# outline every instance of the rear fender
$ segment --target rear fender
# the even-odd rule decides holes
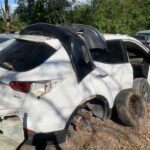
[[[109,106],[109,104],[107,100],[104,96],[98,95],[97,94],[96,98],[93,99],[87,102],[86,103],[85,105],[92,111],[95,116],[104,120],[110,118],[111,116],[111,110]]]
[[[100,95],[96,95],[96,97],[86,101],[83,102],[85,103],[82,103],[77,107],[76,108],[73,112],[66,125],[65,129],[67,129],[69,126],[74,116],[78,110],[84,106],[89,108],[93,113],[95,116],[104,120],[105,120],[111,117],[111,109],[110,109],[108,101],[105,97]]]

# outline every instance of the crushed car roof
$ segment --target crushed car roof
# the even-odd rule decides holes
[[[88,73],[92,71],[95,66],[91,57],[90,57],[83,59],[83,51],[89,52],[84,41],[81,37],[62,26],[48,24],[46,23],[35,23],[37,24],[33,24],[27,27],[20,32],[19,35],[34,35],[50,37],[56,39],[58,39],[64,47],[70,58],[71,62],[73,65],[74,70],[77,75],[78,79],[78,81],[82,80],[84,76]]]
[[[106,41],[105,40],[102,33],[101,33],[96,29],[90,26],[81,24],[64,24],[62,25],[63,24],[57,26],[62,26],[68,29],[72,32],[78,35],[79,36],[85,37],[84,38],[85,42],[88,48],[91,49],[97,48],[102,49],[107,49]]]

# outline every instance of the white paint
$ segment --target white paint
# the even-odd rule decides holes
[[[149,67],[148,76],[147,80],[150,86],[150,65]]]
[[[103,35],[106,41],[107,40],[121,40],[127,42],[131,42],[139,46],[144,50],[142,51],[148,52],[146,53],[150,52],[150,50],[143,44],[138,40],[134,38],[127,35],[117,34],[103,34]]]
[[[129,42],[134,43],[134,44],[139,46],[143,51],[143,52],[150,53],[150,50],[138,40],[132,37],[126,35],[116,34],[104,34],[105,39],[108,40],[112,40],[119,39],[123,41],[124,42]],[[150,65],[149,67],[147,80],[149,83],[150,85]]]
[[[95,63],[97,67],[92,73],[92,81],[96,90],[96,93],[99,95],[101,95],[107,98],[110,108],[112,108],[113,107],[115,98],[117,95],[121,90],[131,88],[133,84],[133,71],[132,67],[129,63],[123,64],[117,64],[111,65],[113,64],[107,64],[96,62]]]
[[[27,119],[25,123],[24,127],[32,130],[36,132],[51,132],[60,130],[64,129],[68,120],[75,109],[79,105],[92,97],[96,97],[96,94],[105,96],[108,99],[109,107],[112,108],[116,95],[122,90],[128,88],[132,88],[133,77],[133,73],[132,68],[130,64],[124,64],[112,65],[95,62],[97,68],[90,73],[79,83],[78,82],[70,61],[69,57],[66,52],[62,44],[57,50],[46,62],[32,70],[25,72],[17,72],[7,71],[4,69],[0,68],[0,79],[3,83],[0,87],[0,97],[4,97],[1,99],[1,103],[0,110],[15,108],[13,109],[22,109],[23,113],[27,115]],[[43,94],[39,97],[32,92],[32,91],[28,94],[26,94],[12,90],[7,84],[12,80],[17,81],[33,81],[35,84],[38,81],[44,81],[61,80],[58,85],[52,87],[50,91]],[[28,126],[25,126],[26,122]],[[15,96],[13,95],[18,94]]]
[[[0,51],[5,48],[9,45],[15,41],[15,39],[12,39],[8,40],[0,44]]]
[[[23,81],[32,81],[47,80],[61,78],[67,77],[72,75],[73,70],[71,65],[70,62],[69,58],[66,52],[62,46],[57,52],[56,52],[47,60],[41,65],[29,71],[25,72],[14,72],[6,70],[2,68],[0,68],[0,78],[4,83],[9,84],[10,81],[16,81],[14,80]],[[30,80],[29,78],[30,76]]]

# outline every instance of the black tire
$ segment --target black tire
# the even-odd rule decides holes
[[[138,78],[134,80],[133,84],[133,88],[139,92],[144,98],[147,103],[150,103],[150,88],[149,84],[147,80],[142,78]]]
[[[123,124],[132,127],[136,127],[141,126],[143,125],[145,121],[146,111],[146,107],[145,102],[142,96],[136,91],[132,89],[127,89],[122,91],[121,91],[116,98],[115,104],[117,112],[117,114],[119,118]]]

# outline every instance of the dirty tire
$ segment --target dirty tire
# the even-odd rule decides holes
[[[145,102],[142,96],[136,91],[132,89],[127,89],[122,91],[118,94],[118,95],[116,99],[116,103],[115,104],[117,112],[117,114],[121,122],[125,125],[132,127],[136,127],[141,126],[143,125],[145,121],[146,111],[146,107]]]
[[[144,98],[147,103],[150,103],[150,88],[149,84],[147,80],[142,78],[138,78],[134,80],[133,84],[133,88],[139,92]]]

